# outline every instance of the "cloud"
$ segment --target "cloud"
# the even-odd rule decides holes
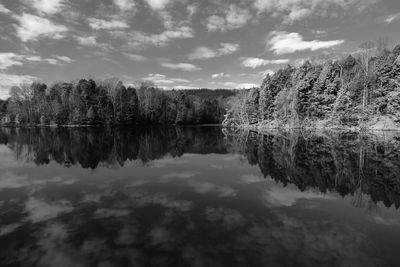
[[[176,39],[186,39],[194,37],[194,32],[192,28],[188,26],[178,26],[171,29],[166,30],[159,34],[150,34],[139,31],[132,31],[128,32],[124,31],[114,31],[110,34],[115,38],[121,39],[126,42],[126,49],[133,49],[137,50],[139,49],[143,49],[149,46],[149,45],[154,46],[160,46],[160,47],[168,45],[172,41]]]
[[[284,206],[289,207],[287,206],[292,206],[297,203],[297,201],[304,199],[306,200],[321,199],[335,199],[331,196],[325,195],[319,192],[307,191],[302,192],[297,189],[292,189],[287,187],[273,186],[266,191],[265,190],[264,198],[267,206],[279,207]]]
[[[0,177],[0,190],[7,189],[12,189],[25,187],[30,186],[39,185],[45,183],[42,181],[38,181],[31,179],[30,179],[26,176],[20,176],[12,173],[6,172],[7,173],[3,173]]]
[[[348,12],[353,13],[361,13],[365,8],[380,1],[378,0],[287,0],[283,1],[279,0],[254,0],[254,6],[258,11],[260,13],[268,13],[276,17],[280,17],[284,19],[284,23],[291,23],[313,17],[337,17],[342,16]]]
[[[225,82],[221,84],[227,88],[240,89],[248,89],[258,87],[258,85],[253,83],[243,83],[229,82]]]
[[[385,23],[388,24],[389,24],[396,21],[400,19],[400,12],[398,13],[392,14],[387,16],[384,20]]]
[[[268,36],[266,40],[268,49],[278,55],[285,54],[293,53],[297,51],[301,51],[308,50],[314,51],[322,49],[326,49],[334,47],[344,43],[346,41],[342,40],[320,41],[321,40],[304,41],[302,36],[298,33],[293,32],[289,33],[284,31],[272,31]]]
[[[209,32],[226,31],[241,28],[251,19],[251,15],[249,11],[241,8],[233,4],[226,10],[222,16],[215,15],[209,16],[205,24],[206,27]]]
[[[215,79],[222,78],[227,78],[231,77],[231,75],[223,73],[215,73],[217,74],[213,74],[212,73],[211,78]]]
[[[240,83],[238,84],[237,84],[235,88],[238,89],[246,89],[255,88],[259,86],[258,84],[250,83]]]
[[[158,245],[164,243],[170,242],[172,241],[172,237],[171,235],[164,227],[156,226],[150,231],[149,236],[150,236],[152,245]]]
[[[161,62],[160,65],[166,68],[172,69],[173,70],[190,71],[195,71],[200,70],[202,69],[192,64],[188,63],[177,63]]]
[[[193,203],[191,201],[183,200],[173,199],[168,196],[164,194],[150,194],[143,192],[136,192],[131,195],[132,198],[135,199],[134,203],[133,203],[135,206],[142,207],[150,205],[159,205],[169,209],[171,209],[182,212],[186,212],[190,211],[193,207]]]
[[[0,227],[0,237],[4,236],[5,235],[9,234],[13,232],[23,224],[20,223],[13,223],[15,224],[11,224]]]
[[[193,189],[196,193],[201,194],[206,194],[213,193],[217,195],[219,197],[234,197],[237,195],[237,191],[234,189],[228,186],[219,185],[212,183],[208,182],[196,181],[190,181],[189,183],[188,181],[188,186]]]
[[[78,42],[80,44],[86,46],[95,46],[97,45],[97,41],[95,36],[75,36],[75,38]]]
[[[9,14],[13,12],[7,8],[2,4],[0,2],[0,13],[2,13]]]
[[[234,230],[234,229],[242,226],[246,224],[247,219],[244,217],[242,213],[237,210],[221,207],[216,208],[212,207],[208,207],[205,211],[204,213],[205,217],[207,220],[212,222],[213,224],[220,223],[228,230]]]
[[[0,53],[0,69],[3,70],[8,68],[12,66],[21,66],[22,64],[20,56],[14,53]]]
[[[150,7],[154,10],[159,11],[157,10],[162,10],[167,6],[165,5],[169,4],[170,0],[145,0]]]
[[[64,7],[65,7],[66,1],[64,0],[26,0],[25,2],[29,4],[32,8],[36,9],[38,12],[51,15],[61,12]]]
[[[199,8],[199,4],[191,4],[186,7],[186,8],[188,15],[188,17],[189,19],[193,17],[194,15],[195,14],[196,14]]]
[[[68,28],[62,25],[53,22],[45,18],[44,18],[30,14],[24,13],[20,16],[15,16],[20,25],[14,25],[17,31],[17,35],[21,40],[23,42],[34,40],[38,38],[44,37],[56,39],[60,39],[66,36],[64,35],[68,30]]]
[[[220,46],[221,46],[218,50],[219,53],[223,55],[229,55],[234,53],[240,50],[240,45],[235,43],[221,43]]]
[[[23,60],[33,62],[45,62],[49,64],[56,65],[61,65],[74,62],[75,61],[66,56],[55,56],[55,58],[42,58],[41,56],[37,56],[35,55],[33,56],[22,56],[23,58]]]
[[[262,177],[258,175],[253,174],[249,173],[251,174],[245,174],[240,176],[240,180],[244,183],[249,183],[247,184],[256,183],[262,182],[265,183],[265,179]]]
[[[166,75],[150,73],[147,77],[143,78],[143,80],[155,82],[154,83],[157,85],[161,87],[162,86],[169,85],[177,83],[185,83],[189,82],[188,80],[179,78],[167,78],[167,76]]]
[[[144,62],[149,60],[148,59],[148,58],[138,54],[126,53],[124,53],[125,56],[134,61]]]
[[[193,177],[197,175],[198,173],[199,172],[191,171],[186,171],[182,172],[176,172],[168,173],[162,176],[162,178],[168,178],[166,179],[174,178],[185,179]]]
[[[9,91],[12,86],[18,86],[25,83],[31,83],[38,79],[37,77],[29,75],[24,75],[10,74],[0,73],[0,98],[3,99],[7,98],[9,95]]]
[[[113,0],[114,4],[122,11],[131,11],[135,9],[136,5],[134,0]]]
[[[125,21],[115,20],[107,21],[102,19],[90,18],[88,19],[89,25],[92,29],[100,30],[98,29],[125,29],[130,27]]]
[[[14,53],[0,53],[0,69],[2,69],[3,70],[13,66],[21,66],[26,62],[45,62],[49,64],[58,65],[60,65],[73,62],[74,61],[70,58],[65,56],[56,56],[53,58],[42,58],[41,56],[35,55],[22,55]]]
[[[193,52],[188,55],[187,56],[189,60],[204,59],[214,58],[216,57],[233,54],[233,53],[237,52],[240,48],[239,44],[231,43],[221,43],[217,49],[214,49],[204,46],[197,47]]]
[[[72,211],[72,207],[68,203],[64,201],[52,202],[49,203],[42,200],[31,197],[25,204],[25,211],[28,212],[28,216],[31,222],[35,223],[44,221],[55,218],[64,213]]]
[[[126,209],[115,209],[103,208],[99,208],[101,209],[97,209],[94,214],[95,218],[104,218],[117,217],[121,217],[129,215],[131,212],[130,210]]]
[[[259,58],[249,57],[245,58],[242,58],[242,60],[241,64],[243,67],[252,68],[257,68],[263,66],[274,64],[284,64],[289,63],[290,60],[288,59],[281,59],[271,60]]]

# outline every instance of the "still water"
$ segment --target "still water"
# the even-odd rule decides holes
[[[157,127],[134,129],[0,129],[0,266],[292,266],[400,266],[400,133],[357,134],[343,133],[313,133],[301,132],[260,134],[253,132],[225,130],[219,127]]]

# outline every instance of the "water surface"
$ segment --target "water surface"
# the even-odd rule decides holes
[[[231,131],[217,127],[155,127],[132,129],[0,129],[0,266],[303,266],[400,266],[400,212],[400,133],[382,133],[375,135],[361,135],[345,133],[264,133]]]

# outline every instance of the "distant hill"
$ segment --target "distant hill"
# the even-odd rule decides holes
[[[209,89],[204,88],[200,89],[189,89],[185,90],[186,94],[190,96],[196,96],[205,99],[210,99],[227,98],[233,96],[234,96],[241,90],[233,89]]]

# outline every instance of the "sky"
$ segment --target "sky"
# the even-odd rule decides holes
[[[326,53],[343,55],[355,52],[362,42],[388,38],[390,48],[400,43],[400,0],[240,0],[232,1],[208,0],[0,0],[0,98],[7,98],[10,86],[40,80],[50,85],[55,82],[92,77],[99,79],[118,77],[127,85],[142,80],[151,81],[161,88],[169,89],[198,88],[247,88],[260,85],[264,76],[290,64],[296,67],[307,59]]]

